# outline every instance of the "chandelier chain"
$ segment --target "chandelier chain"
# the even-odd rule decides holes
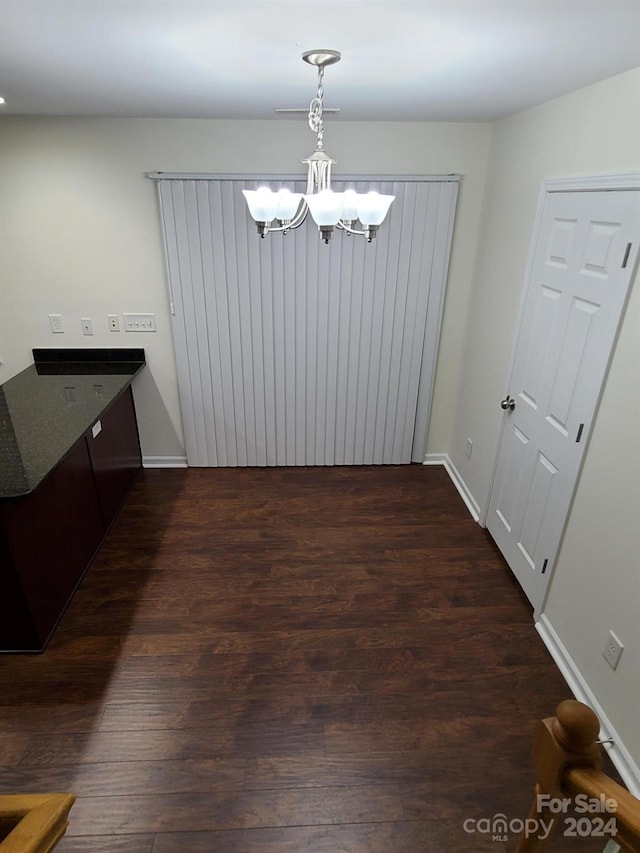
[[[324,67],[318,67],[318,85],[316,97],[311,100],[309,108],[309,125],[311,130],[317,134],[317,150],[323,150],[323,138],[324,134],[323,121],[323,104],[324,92],[323,85]]]

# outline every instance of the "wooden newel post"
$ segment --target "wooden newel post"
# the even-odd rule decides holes
[[[600,726],[598,718],[589,707],[575,700],[565,700],[558,705],[555,717],[546,719],[538,723],[534,739],[533,752],[533,763],[537,782],[535,790],[536,794],[523,836],[517,849],[517,853],[538,853],[548,849],[559,815],[539,801],[544,794],[552,798],[562,798],[563,777],[567,769],[578,766],[583,767],[600,768],[602,756],[601,747],[597,742]],[[535,821],[540,829],[532,831]]]

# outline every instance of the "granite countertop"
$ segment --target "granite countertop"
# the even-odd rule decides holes
[[[0,386],[0,498],[16,497],[33,491],[120,394],[128,387],[134,377],[145,365],[144,350],[140,348],[120,349],[84,349],[33,349],[34,364]]]

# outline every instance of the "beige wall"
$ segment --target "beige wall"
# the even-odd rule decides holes
[[[183,120],[0,118],[0,232],[2,236],[2,285],[0,313],[0,383],[30,363],[32,346],[145,346],[150,368],[134,382],[143,451],[148,458],[184,455],[162,245],[155,186],[143,176],[153,170],[236,173],[303,173],[302,158],[312,152],[315,139],[304,122],[269,122]],[[446,450],[452,427],[466,314],[491,135],[489,124],[348,123],[336,120],[326,127],[325,142],[338,163],[336,173],[404,174],[461,173],[462,177],[433,406],[430,450]],[[156,312],[158,334],[108,333],[106,324],[107,313]],[[50,334],[47,314],[62,313],[67,331],[62,336]],[[80,317],[92,317],[96,334],[91,338],[81,336]]]
[[[494,131],[478,255],[468,319],[460,391],[449,454],[481,507],[486,504],[502,416],[498,404],[505,392],[527,258],[541,182],[545,178],[640,170],[640,72],[639,68],[496,123]],[[640,559],[640,453],[637,442],[640,431],[640,286],[636,279],[617,347],[544,612],[636,761],[640,761],[640,729],[637,722],[640,697]],[[609,629],[613,629],[626,646],[615,674],[601,656]],[[468,436],[474,441],[472,460],[467,460],[463,450]]]

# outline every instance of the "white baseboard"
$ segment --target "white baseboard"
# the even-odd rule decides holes
[[[620,738],[595,696],[545,614],[542,614],[535,626],[558,668],[566,681],[575,698],[592,708],[599,718],[601,725],[600,739],[612,739],[613,743],[604,745],[609,757],[619,773],[625,784],[634,796],[640,797],[640,769]]]
[[[480,508],[467,486],[464,480],[447,454],[438,454],[433,453],[426,454],[423,465],[443,465],[449,476],[464,502],[474,520],[479,523],[480,515]]]
[[[144,468],[184,468],[188,467],[186,457],[180,456],[143,456],[142,463]]]

